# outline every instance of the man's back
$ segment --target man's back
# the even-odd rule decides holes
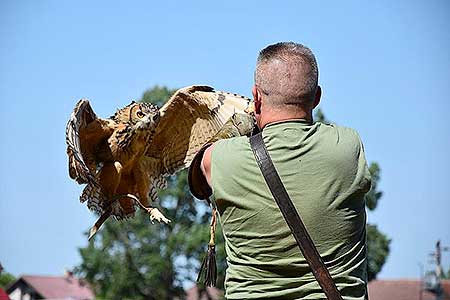
[[[352,129],[318,123],[311,124],[301,119],[267,125],[264,129],[263,137],[273,161],[287,190],[344,298],[364,299],[366,278],[365,217],[364,195],[370,186],[370,177],[359,137]],[[214,195],[219,211],[225,239],[229,266],[226,278],[226,293],[228,299],[323,299],[324,295],[314,278],[262,177],[246,137],[241,137],[217,142],[212,153],[211,176]]]

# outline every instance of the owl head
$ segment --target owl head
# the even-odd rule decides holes
[[[135,125],[140,122],[149,123],[147,122],[158,123],[160,116],[159,108],[155,105],[148,103],[139,103],[132,101],[131,103],[123,108],[117,110],[117,112],[110,118],[119,123],[127,123],[131,125]]]

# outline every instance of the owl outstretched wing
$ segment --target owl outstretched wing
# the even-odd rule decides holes
[[[71,178],[75,180],[80,184],[96,182],[95,175],[98,163],[96,160],[94,149],[96,149],[99,143],[106,140],[112,133],[116,125],[114,121],[101,119],[97,117],[90,105],[89,101],[85,99],[81,99],[76,105],[71,115],[66,127],[66,133],[67,153],[69,161],[69,174]]]
[[[233,125],[232,117],[238,114],[245,114],[245,111],[249,106],[251,99],[238,95],[214,90],[214,88],[207,86],[190,86],[177,91],[160,110],[161,114],[161,119],[156,131],[152,142],[145,155],[159,160],[159,170],[161,175],[165,176],[170,175],[188,166],[195,155],[203,145],[219,135],[225,124]],[[240,130],[233,133],[227,132],[224,137],[236,136],[241,134]],[[249,121],[246,127],[243,131],[251,132],[253,125]]]

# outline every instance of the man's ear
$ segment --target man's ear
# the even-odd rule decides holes
[[[320,102],[321,97],[322,93],[320,85],[319,87],[318,85],[314,100],[312,109],[313,109],[318,106],[318,105]]]
[[[254,100],[255,110],[255,114],[258,114],[258,116],[261,112],[261,98],[260,93],[257,88],[255,84],[252,89],[253,98]]]

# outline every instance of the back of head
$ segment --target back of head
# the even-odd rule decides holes
[[[274,108],[283,109],[291,105],[303,107],[310,107],[314,101],[318,86],[318,69],[315,57],[311,50],[303,45],[291,42],[282,42],[273,45],[269,45],[260,52],[257,62],[255,74],[255,84],[259,92],[263,94],[264,102]]]

